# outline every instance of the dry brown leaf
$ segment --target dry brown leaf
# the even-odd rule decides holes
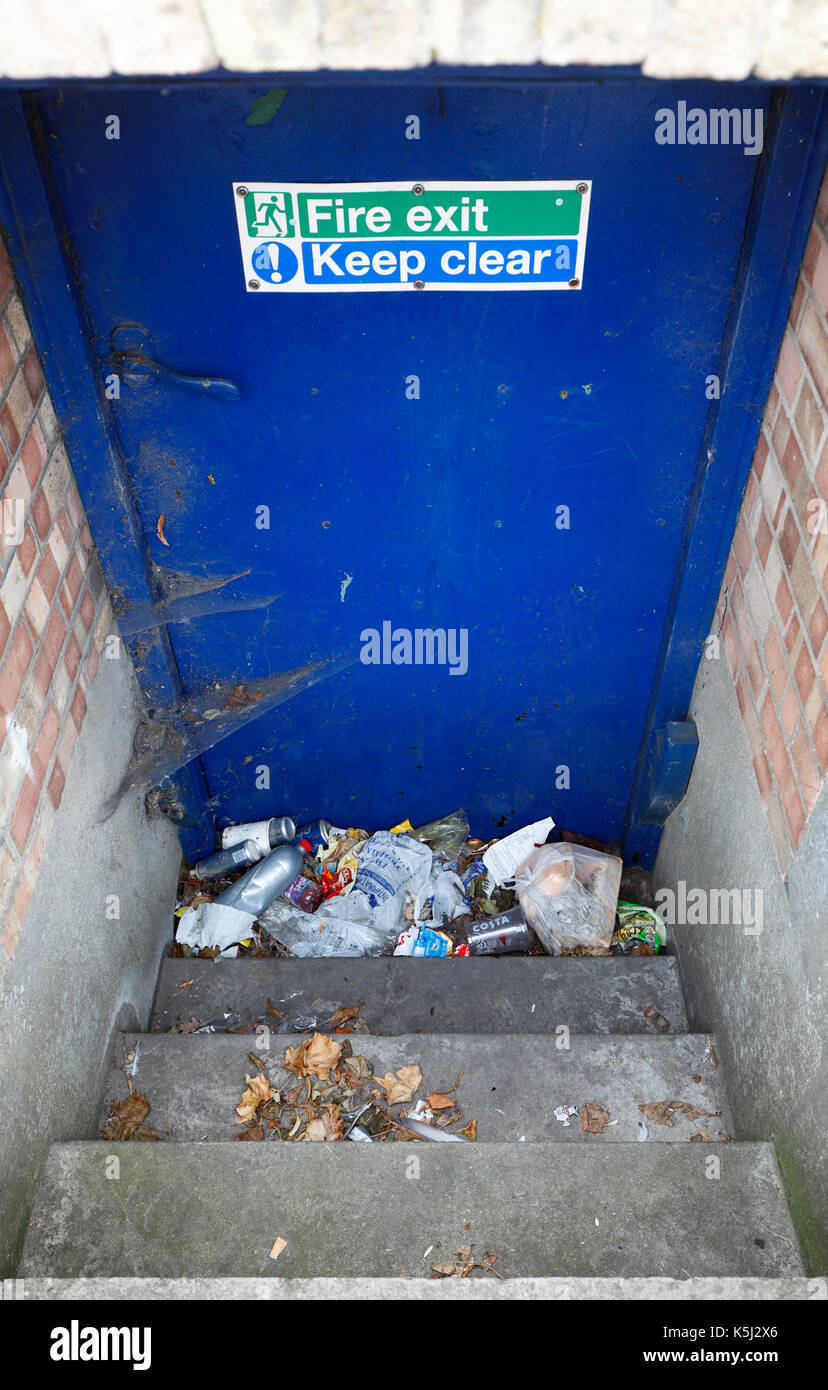
[[[602,1134],[609,1120],[609,1112],[602,1110],[596,1101],[591,1101],[580,1107],[579,1114],[580,1128],[587,1133]]]
[[[342,1044],[323,1034],[315,1033],[296,1048],[287,1047],[285,1054],[285,1067],[303,1078],[314,1074],[324,1081],[329,1081],[330,1070],[336,1066],[341,1056]]]
[[[263,1126],[260,1123],[253,1127],[246,1129],[242,1132],[235,1135],[236,1141],[262,1141],[264,1138]]]
[[[655,1102],[639,1105],[639,1110],[644,1114],[646,1119],[658,1124],[672,1127],[674,1118],[684,1116],[691,1121],[695,1120],[700,1117],[715,1117],[722,1112],[706,1112],[687,1102],[676,1100],[666,1100],[659,1102]]]
[[[408,1064],[399,1069],[395,1076],[393,1072],[389,1071],[384,1078],[376,1077],[375,1080],[386,1090],[386,1100],[389,1105],[400,1103],[407,1104],[412,1100],[415,1093],[422,1084],[422,1076],[420,1068],[417,1064]]]
[[[246,1074],[245,1078],[248,1088],[243,1094],[240,1104],[236,1108],[236,1112],[239,1118],[236,1123],[249,1124],[255,1120],[258,1107],[265,1102],[274,1099],[278,1099],[278,1093],[274,1092],[270,1083],[262,1073],[258,1073],[254,1078]]]
[[[132,1092],[127,1099],[115,1103],[108,1121],[102,1132],[102,1138],[109,1140],[158,1140],[160,1137],[155,1130],[143,1123],[151,1108],[145,1094],[137,1092]]]
[[[353,1055],[344,1060],[344,1067],[353,1075],[359,1078],[366,1079],[372,1077],[372,1069],[365,1059],[363,1055]]]
[[[337,1009],[331,1016],[331,1023],[335,1028],[341,1026],[357,1017],[362,1006],[359,1005],[350,1007]]]
[[[178,1030],[179,1034],[193,1034],[201,1025],[195,1016],[191,1016],[187,1023],[179,1025]]]
[[[445,1109],[454,1107],[456,1103],[451,1097],[438,1092],[434,1092],[427,1097],[427,1104],[433,1110]]]
[[[306,1127],[303,1139],[312,1142],[337,1141],[342,1139],[345,1127],[338,1105],[330,1105],[323,1108],[326,1113],[310,1120]]]
[[[459,1132],[468,1136],[471,1141],[476,1141],[477,1135],[477,1131],[476,1120],[473,1119],[468,1125]]]
[[[161,513],[157,520],[156,533],[157,537],[162,544],[169,547],[169,543],[165,537],[164,532],[164,528],[166,519],[165,514]]]

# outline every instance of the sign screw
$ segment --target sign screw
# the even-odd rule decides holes
[[[412,187],[412,194],[415,196],[421,196],[424,194],[425,190],[423,185],[418,183]]]
[[[425,288],[425,281],[421,280],[415,280],[413,283],[415,290],[421,290]]]
[[[580,285],[580,280],[577,278],[573,278],[568,282],[570,288],[578,288]]]
[[[243,186],[239,186],[237,189],[237,196],[241,197],[245,197],[248,193],[247,187]]]
[[[248,283],[248,287],[252,290],[257,290],[260,286],[260,282],[252,278]]]
[[[581,183],[576,186],[576,192],[583,195],[588,192],[588,185],[584,183]]]

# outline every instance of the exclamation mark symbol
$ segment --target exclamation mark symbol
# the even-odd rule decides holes
[[[272,272],[270,278],[272,283],[278,283],[282,281],[282,276],[278,269],[279,253],[279,244],[271,242],[268,248]]]

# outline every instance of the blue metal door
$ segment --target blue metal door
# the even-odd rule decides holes
[[[75,288],[101,411],[117,442],[139,541],[124,542],[88,475],[81,478],[109,578],[126,593],[121,609],[140,673],[166,662],[181,700],[227,680],[242,685],[345,652],[352,663],[203,752],[188,816],[191,853],[212,843],[212,822],[319,811],[341,824],[419,823],[462,804],[482,837],[551,812],[560,824],[651,856],[656,840],[637,831],[636,799],[660,716],[683,718],[728,537],[703,497],[737,498],[762,400],[749,395],[740,405],[747,433],[738,451],[714,465],[710,442],[719,406],[709,381],[731,361],[740,281],[754,244],[758,190],[769,186],[769,150],[754,158],[737,145],[657,144],[656,111],[676,104],[761,109],[768,142],[776,122],[770,88],[591,80],[455,81],[293,85],[264,125],[247,121],[267,82],[48,91],[31,100],[29,118]],[[232,183],[592,179],[592,200],[583,287],[576,292],[250,295],[243,286]],[[363,630],[467,630],[469,665],[362,664]],[[148,355],[195,386],[159,376],[131,385],[112,333],[139,324]],[[181,592],[181,576],[233,583],[197,601],[190,621],[165,624],[164,600]],[[158,625],[129,620],[136,603],[136,543]],[[695,554],[700,598],[686,617],[687,563]],[[223,388],[198,388],[215,377],[237,385],[238,400]],[[751,363],[746,390],[762,386],[761,364]],[[419,140],[406,139],[409,116],[420,117]],[[105,138],[114,113],[120,138]],[[106,387],[120,370],[119,397]]]

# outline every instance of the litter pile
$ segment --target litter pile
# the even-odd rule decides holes
[[[455,1097],[463,1073],[449,1091],[435,1091],[411,1104],[424,1082],[419,1064],[411,1063],[378,1077],[366,1057],[354,1054],[350,1043],[316,1032],[297,1046],[286,1047],[282,1069],[289,1073],[291,1084],[275,1086],[274,1063],[251,1052],[247,1055],[255,1071],[245,1075],[246,1087],[236,1108],[236,1124],[244,1126],[235,1139],[249,1141],[278,1140],[300,1142],[325,1142],[347,1140],[367,1142],[410,1141],[415,1138],[440,1142],[466,1142],[476,1140],[476,1120],[457,1130],[458,1124],[465,1118]]]
[[[373,833],[357,828],[336,828],[324,819],[298,828],[288,816],[224,828],[219,852],[196,864],[184,882],[177,910],[176,954],[235,957],[239,951],[302,957],[395,955],[440,957],[514,953],[585,954],[655,954],[665,944],[664,923],[651,908],[619,900],[622,860],[573,836],[561,841],[549,816],[504,837],[485,841],[472,837],[465,811],[461,810],[415,829],[408,821]]]

